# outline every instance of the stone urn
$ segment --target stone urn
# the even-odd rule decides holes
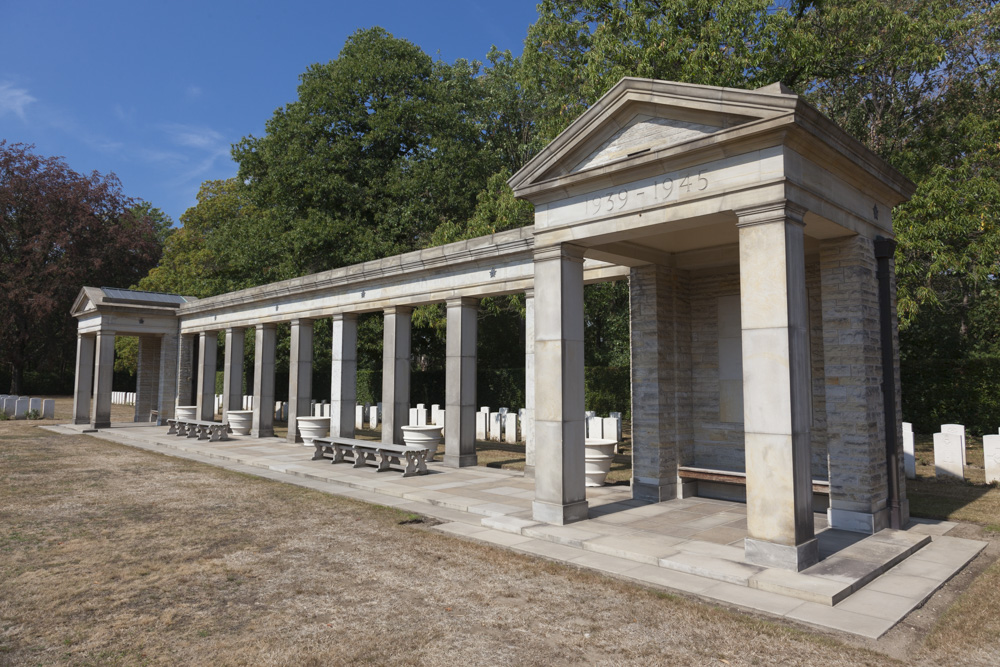
[[[614,456],[614,452],[617,441],[610,439],[589,439],[585,439],[585,486],[590,487],[599,487],[604,485],[607,476],[610,471]]]
[[[438,446],[442,440],[442,427],[433,425],[412,425],[408,426],[402,426],[404,445],[422,447],[428,450],[427,460],[432,462],[437,451]]]
[[[303,441],[304,446],[310,447],[314,447],[313,440],[316,438],[328,436],[331,421],[329,417],[296,417],[296,424],[300,435]]]
[[[175,410],[176,419],[187,420],[195,420],[197,413],[197,406],[177,406]]]
[[[233,433],[239,435],[249,435],[251,430],[254,410],[243,410],[239,411],[231,410],[226,413],[226,419]]]

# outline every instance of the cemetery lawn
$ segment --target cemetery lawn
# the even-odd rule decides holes
[[[912,516],[967,522],[979,524],[996,533],[1000,533],[1000,485],[985,485],[985,476],[982,441],[981,437],[969,436],[967,442],[965,481],[936,481],[933,462],[933,436],[916,435],[915,439],[917,479],[906,481],[907,496],[910,500]]]
[[[923,609],[923,621],[909,619],[878,642],[819,632],[675,595],[649,590],[601,575],[429,531],[417,516],[83,436],[61,436],[38,428],[36,422],[0,421],[0,665],[43,664],[99,665],[168,664],[338,665],[357,664],[496,664],[557,665],[595,664],[802,665],[996,664],[1000,641],[1000,566],[979,567],[957,591],[952,582]]]

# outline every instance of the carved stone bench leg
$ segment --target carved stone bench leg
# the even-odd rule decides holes
[[[187,437],[187,424],[183,422],[176,422],[176,432],[175,434],[179,437]]]
[[[169,427],[167,434],[170,435],[177,435],[177,425],[176,420],[170,419],[167,422]]]
[[[417,474],[422,474],[427,473],[427,465],[426,467],[427,453],[425,452],[415,452],[415,462]]]
[[[416,473],[415,459],[417,458],[413,452],[405,452],[405,466],[402,477],[407,477],[414,476]]]
[[[314,442],[315,450],[311,460],[320,460],[324,459],[324,445],[318,442]]]
[[[198,440],[211,440],[211,427],[207,425],[199,425],[197,428]]]
[[[366,463],[366,454],[362,451],[356,448],[353,449],[354,455],[354,468],[361,468],[365,467]]]
[[[390,470],[390,464],[393,457],[390,455],[382,451],[378,451],[379,458],[377,472],[382,472]]]

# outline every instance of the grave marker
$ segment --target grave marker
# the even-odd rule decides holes
[[[902,422],[903,436],[903,451],[905,475],[907,479],[916,479],[915,458],[915,449],[914,436],[912,428],[912,423]]]
[[[958,433],[934,433],[934,458],[935,472],[937,479],[950,478],[964,479],[964,468],[962,462],[962,451],[963,439]]]

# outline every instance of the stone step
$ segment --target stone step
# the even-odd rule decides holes
[[[767,569],[749,578],[748,585],[752,588],[776,593],[830,606],[836,605],[931,542],[930,536],[906,531],[885,529],[840,550],[815,565],[800,572],[794,572],[776,569]]]

